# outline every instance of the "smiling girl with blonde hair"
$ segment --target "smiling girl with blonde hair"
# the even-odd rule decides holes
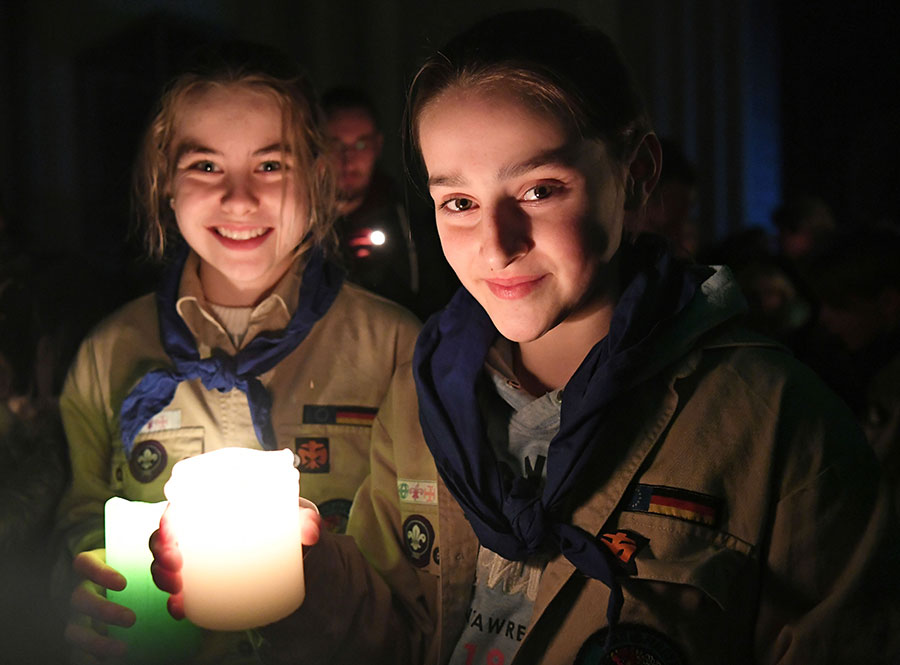
[[[331,261],[335,208],[331,150],[312,88],[298,69],[283,56],[263,47],[240,44],[210,50],[170,84],[146,133],[136,177],[137,202],[142,212],[149,255],[170,258],[158,293],[140,298],[109,317],[84,341],[62,393],[61,408],[70,450],[73,480],[60,508],[60,526],[82,582],[71,596],[74,613],[65,633],[77,650],[99,656],[121,655],[124,644],[105,635],[103,624],[131,625],[135,613],[102,597],[105,589],[121,589],[128,581],[104,563],[103,506],[112,495],[147,502],[163,501],[163,487],[177,460],[232,445],[267,450],[289,448],[299,456],[304,497],[317,503],[326,528],[343,531],[355,492],[367,473],[371,422],[397,365],[409,359],[418,324],[407,311],[344,281],[342,271]],[[200,661],[256,662],[248,637],[209,634]]]

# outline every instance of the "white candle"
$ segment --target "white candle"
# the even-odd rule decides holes
[[[261,626],[285,617],[301,605],[305,592],[302,562],[299,507],[299,473],[293,465],[294,455],[290,450],[264,451],[241,448],[227,448],[182,460],[176,464],[164,490],[170,503],[169,516],[184,561],[182,571],[185,614],[195,625],[216,630],[241,630]]]

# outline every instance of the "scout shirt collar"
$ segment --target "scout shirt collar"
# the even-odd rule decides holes
[[[657,345],[662,332],[667,330],[694,298],[700,284],[713,272],[708,267],[684,266],[658,245],[642,242],[623,248],[623,292],[614,314],[608,335],[592,349],[564,389],[560,430],[549,446],[544,489],[499,463],[485,437],[483,420],[477,406],[477,387],[485,378],[482,366],[498,333],[483,308],[464,290],[459,290],[445,310],[428,319],[417,342],[413,362],[423,433],[444,482],[463,509],[481,544],[510,560],[521,560],[544,550],[559,551],[581,572],[604,583],[611,589],[607,617],[611,626],[617,622],[623,600],[621,588],[615,578],[616,562],[595,537],[566,520],[566,500],[591,457],[596,433],[606,418],[606,410],[615,398],[667,367],[689,349],[694,335],[660,353]],[[730,310],[725,318],[731,318],[737,312]]]
[[[238,351],[223,326],[212,313],[210,305],[204,296],[199,276],[199,256],[192,250],[186,259],[178,290],[176,309],[195,339],[201,358],[208,357],[214,348],[226,350],[231,356]],[[279,281],[271,293],[252,309],[249,325],[240,347],[246,347],[257,334],[267,330],[276,331],[286,328],[297,307],[302,276],[308,260],[308,252],[296,259],[286,273]]]
[[[202,356],[192,332],[176,308],[184,268],[189,252],[185,245],[180,250],[174,263],[165,270],[157,298],[161,342],[172,363],[172,367],[153,370],[146,374],[123,402],[120,411],[120,424],[124,451],[129,455],[136,435],[147,422],[170,403],[181,381],[200,378],[207,391],[214,389],[224,392],[237,388],[247,395],[255,432],[262,447],[268,450],[276,449],[277,444],[270,420],[271,397],[258,377],[274,367],[303,341],[314,325],[330,308],[343,282],[343,270],[324,258],[321,249],[312,248],[298,291],[297,306],[286,327],[282,330],[262,332],[235,354],[227,354],[217,349],[207,357]]]

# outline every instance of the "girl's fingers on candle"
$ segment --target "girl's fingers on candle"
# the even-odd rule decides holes
[[[65,628],[65,638],[68,643],[76,647],[85,653],[100,659],[121,657],[126,654],[127,646],[124,642],[98,634],[90,626],[71,622]],[[76,662],[84,662],[88,659],[78,658]]]
[[[167,608],[171,616],[177,620],[181,620],[185,618],[185,615],[183,603],[183,593],[177,593],[172,595],[171,595],[167,601]]]
[[[101,621],[107,624],[129,627],[134,624],[136,617],[132,610],[109,600],[102,596],[92,582],[86,581],[78,585],[74,590],[70,599],[70,603],[73,609],[80,613]]]
[[[161,516],[158,531],[154,532],[153,537],[157,538],[160,542],[160,544],[167,545],[174,541],[174,535],[172,531],[169,515],[169,506],[167,505]]]
[[[151,574],[154,582],[158,588],[168,593],[173,594],[179,593],[182,588],[182,579],[179,569],[173,569],[162,564],[158,561],[151,562]]]
[[[179,571],[183,564],[183,560],[180,550],[175,542],[171,538],[166,536],[165,530],[162,528],[152,533],[149,543],[149,547],[154,559],[154,564],[158,564],[159,567],[175,572]]]
[[[302,545],[307,546],[315,545],[319,541],[322,520],[318,512],[313,509],[302,507],[300,508],[301,528],[301,541]]]
[[[73,559],[73,568],[80,576],[93,582],[105,588],[120,591],[126,587],[126,579],[117,571],[105,563],[105,549],[99,549],[80,553]]]

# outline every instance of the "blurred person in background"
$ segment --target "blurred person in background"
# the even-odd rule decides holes
[[[336,224],[341,253],[350,280],[372,291],[414,310],[418,287],[418,259],[408,216],[394,182],[376,166],[383,147],[384,137],[377,124],[374,104],[363,91],[350,88],[334,88],[323,96],[323,107],[326,114],[326,129],[336,144],[334,154],[337,162],[338,208],[339,215]]]
[[[814,364],[827,380],[830,376],[839,377],[839,384],[835,386],[853,408],[895,491],[896,504],[900,509],[900,229],[885,225],[837,234],[826,248],[812,260],[810,273],[813,287],[821,303],[818,320],[821,328],[842,346],[828,354],[820,353]],[[820,366],[825,362],[832,363],[832,369]]]

